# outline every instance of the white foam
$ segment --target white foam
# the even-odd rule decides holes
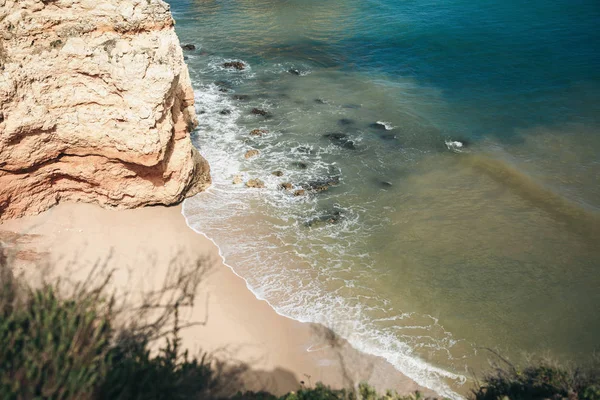
[[[464,147],[464,145],[462,142],[458,141],[446,140],[445,143],[446,147],[447,145],[448,150],[455,152],[462,152]]]
[[[386,130],[392,130],[396,128],[389,123],[390,122],[380,121],[376,121],[377,124],[384,126]]]

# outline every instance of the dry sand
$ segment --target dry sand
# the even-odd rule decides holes
[[[197,291],[194,309],[182,312],[183,320],[198,323],[182,331],[183,344],[195,355],[206,352],[231,366],[241,367],[238,377],[246,389],[258,390],[263,389],[279,394],[300,388],[302,380],[308,386],[319,381],[338,388],[351,386],[365,380],[379,388],[392,388],[403,394],[419,390],[432,397],[434,393],[424,389],[397,371],[383,359],[358,352],[345,342],[331,339],[326,330],[317,325],[298,322],[279,315],[264,301],[259,300],[248,290],[244,281],[225,265],[214,243],[202,235],[196,233],[187,226],[180,207],[153,207],[122,211],[114,211],[87,204],[62,204],[40,215],[6,222],[0,225],[0,239],[16,253],[15,270],[33,281],[43,270],[45,274],[78,280],[86,277],[94,263],[100,263],[116,270],[112,282],[118,296],[134,300],[139,294],[160,286],[173,272],[168,265],[192,265],[200,259],[207,270]],[[50,273],[40,266],[52,265]]]

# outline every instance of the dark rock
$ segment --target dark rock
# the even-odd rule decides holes
[[[193,44],[186,44],[182,45],[182,47],[183,50],[191,51],[196,50],[196,46]]]
[[[304,146],[299,146],[294,149],[297,151],[297,152],[306,154],[310,154],[311,152],[312,151],[310,147]]]
[[[285,190],[292,190],[293,186],[291,183],[287,182],[286,183],[282,183],[278,186],[282,189]]]
[[[298,162],[293,162],[291,165],[300,169],[304,170],[308,168],[308,164],[307,164],[304,162],[300,162],[296,161]]]
[[[321,226],[327,224],[333,224],[337,223],[342,220],[343,216],[343,212],[339,210],[332,210],[332,211],[316,217],[305,222],[304,226],[311,227],[316,227]]]
[[[198,113],[199,115],[206,114],[206,111],[205,110],[202,110],[198,111]]]
[[[340,176],[330,177],[325,179],[315,180],[304,183],[300,186],[309,191],[317,193],[321,192],[326,191],[331,187],[338,185],[340,182]]]
[[[184,61],[186,61],[190,58],[188,56],[184,56]]]
[[[278,170],[277,171],[273,171],[272,174],[273,175],[279,177],[283,176],[285,174],[282,171]]]
[[[219,112],[220,115],[229,115],[233,112],[231,110],[225,109]]]
[[[393,186],[391,182],[387,181],[379,181],[379,185],[383,188],[388,188]]]
[[[261,109],[255,108],[254,107],[251,111],[251,114],[257,115],[264,116],[266,117],[270,115],[267,111]]]
[[[381,130],[386,130],[386,126],[384,124],[377,122],[369,125],[369,127],[374,129]]]
[[[232,97],[232,99],[240,101],[248,101],[251,97],[251,96],[244,94],[234,94]]]
[[[225,88],[221,88],[220,87],[219,92],[226,93],[230,92],[229,91],[229,90]]]
[[[231,82],[223,80],[218,80],[220,81],[215,81],[215,85],[219,87],[220,88],[232,89],[233,86]]]
[[[315,99],[314,98],[314,102],[318,104],[325,104],[327,103],[323,100],[319,98]]]
[[[223,67],[226,68],[232,68],[238,70],[243,70],[247,67],[246,66],[243,62],[238,61],[235,61],[231,62],[227,62],[223,63]]]
[[[341,118],[343,119],[338,120],[338,124],[342,126],[346,126],[351,125],[355,123],[355,121],[350,119],[345,118]]]
[[[356,150],[356,146],[354,142],[350,139],[349,139],[347,134],[341,133],[329,133],[322,136],[328,139],[334,144],[340,147],[351,150]]]
[[[299,71],[296,69],[292,69],[288,70],[289,73],[297,76],[301,75],[300,74],[300,71]]]

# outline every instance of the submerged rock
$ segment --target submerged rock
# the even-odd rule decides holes
[[[242,94],[234,94],[232,97],[232,99],[240,101],[246,101],[250,100],[251,96],[250,95]]]
[[[299,189],[295,191],[294,192],[294,196],[301,196],[305,195],[306,191],[303,189]]]
[[[246,66],[243,62],[238,61],[234,61],[232,62],[226,62],[222,64],[224,68],[230,68],[238,70],[243,70],[247,67]]]
[[[297,162],[292,162],[292,164],[291,165],[300,169],[304,170],[308,168],[308,164],[304,162],[300,162],[296,161]]]
[[[273,175],[279,177],[283,176],[285,174],[282,171],[278,170],[277,171],[273,171],[272,174]]]
[[[191,51],[196,50],[196,46],[193,44],[185,44],[181,46],[183,50]]]
[[[369,127],[374,129],[381,130],[387,130],[387,129],[386,125],[380,122],[376,122],[371,124],[370,123]]]
[[[313,218],[305,222],[304,225],[308,227],[316,227],[328,224],[335,224],[339,222],[343,219],[344,215],[341,210],[332,210],[321,215]]]
[[[345,118],[341,118],[343,119],[338,120],[338,124],[342,126],[346,126],[351,125],[355,123],[355,121],[350,119]]]
[[[335,176],[329,178],[311,181],[304,183],[301,186],[305,189],[317,193],[321,192],[326,191],[331,187],[338,185],[340,182],[340,176]]]
[[[354,142],[349,138],[347,134],[341,133],[329,133],[322,136],[328,139],[334,144],[340,147],[351,150],[356,150],[356,146]]]
[[[287,182],[283,183],[282,183],[278,186],[282,189],[287,190],[292,190],[293,186],[291,183]]]
[[[258,179],[251,179],[246,182],[246,186],[250,188],[263,188],[265,187],[265,183],[262,180]]]
[[[291,149],[301,153],[308,154],[312,153],[312,149],[310,147],[306,146],[299,146],[294,149]]]
[[[393,140],[397,138],[395,134],[391,133],[384,133],[379,135],[379,137],[383,140],[390,141],[388,140]]]
[[[255,115],[266,116],[264,117],[271,115],[266,111],[261,109],[255,108],[254,107],[251,111],[251,114]]]
[[[235,175],[233,178],[232,183],[235,184],[240,184],[244,181],[243,180],[241,175]]]
[[[388,188],[393,186],[391,182],[387,181],[379,181],[379,185],[383,188]]]
[[[317,98],[318,99],[314,99],[314,102],[318,104],[326,104],[326,103],[323,99]]]
[[[232,89],[233,85],[231,82],[224,80],[218,80],[220,81],[215,81],[214,83],[217,87],[227,89]]]
[[[300,75],[300,71],[296,69],[292,69],[288,70],[289,73],[293,75],[299,76]]]
[[[250,132],[250,135],[255,136],[263,136],[263,135],[268,133],[269,132],[268,130],[260,129],[255,129]]]
[[[220,115],[229,115],[233,112],[232,111],[228,109],[224,109],[219,112]]]
[[[248,159],[259,155],[259,150],[253,149],[249,150],[245,153],[245,158]]]

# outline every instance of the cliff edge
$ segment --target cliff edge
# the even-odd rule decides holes
[[[196,125],[193,90],[168,5],[160,0],[0,0],[0,220],[43,211],[63,200],[93,202],[106,207],[129,208],[155,204],[173,204],[202,190],[210,184],[209,166],[192,145],[189,134]]]

